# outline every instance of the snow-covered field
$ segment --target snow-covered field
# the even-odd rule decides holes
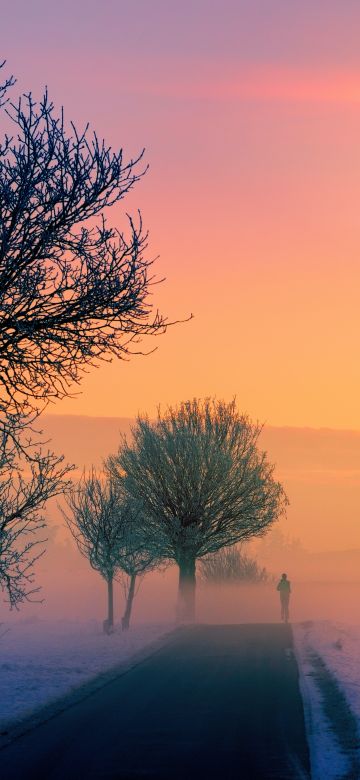
[[[308,621],[293,625],[295,650],[300,670],[300,683],[304,704],[310,748],[312,768],[312,780],[337,780],[345,778],[353,778],[359,780],[360,776],[360,626],[328,621]]]
[[[0,733],[11,723],[25,717],[33,710],[48,704],[112,667],[127,661],[135,654],[171,630],[171,626],[162,624],[134,626],[129,632],[123,633],[118,629],[110,636],[102,634],[102,625],[95,620],[82,623],[65,621],[53,622],[34,620],[0,625]]]

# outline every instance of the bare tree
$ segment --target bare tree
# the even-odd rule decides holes
[[[63,457],[59,458],[49,451],[44,451],[34,439],[29,438],[29,422],[26,418],[23,422],[18,415],[13,418],[7,417],[6,426],[0,427],[0,587],[6,594],[10,607],[18,607],[24,600],[31,601],[40,589],[34,586],[34,563],[43,554],[42,544],[44,540],[39,538],[39,534],[45,523],[41,512],[46,502],[67,488],[66,475],[69,471],[69,467],[63,464]]]
[[[70,392],[70,385],[78,383],[84,370],[101,359],[126,358],[142,336],[162,332],[166,329],[166,322],[157,312],[153,316],[150,294],[154,279],[150,271],[153,262],[147,258],[147,235],[143,230],[140,214],[135,221],[129,216],[127,233],[108,224],[103,212],[124,198],[146,171],[140,167],[144,152],[124,162],[123,150],[114,151],[87,128],[80,132],[72,122],[67,128],[63,113],[57,116],[46,92],[38,104],[30,94],[24,95],[15,103],[5,99],[6,91],[15,82],[9,78],[0,89],[3,107],[9,126],[14,125],[14,136],[5,135],[0,154],[0,381],[1,395],[10,407],[62,397]]]
[[[270,581],[271,577],[265,567],[260,567],[256,560],[245,553],[240,546],[235,545],[231,547],[225,547],[210,555],[201,558],[200,563],[200,578],[204,583],[225,584],[250,583],[265,583]]]
[[[107,591],[108,613],[107,618],[104,622],[104,632],[111,632],[114,622],[114,610],[113,587],[114,579],[118,569],[118,557],[119,551],[124,541],[124,518],[117,510],[118,504],[117,497],[112,483],[103,480],[93,469],[88,476],[84,473],[79,483],[72,488],[68,494],[66,499],[70,514],[65,511],[60,507],[70,531],[81,554],[88,559],[92,568],[100,573],[107,583]]]
[[[162,562],[159,549],[148,536],[149,525],[142,506],[138,501],[128,498],[121,483],[120,487],[122,498],[121,510],[126,524],[126,531],[123,544],[119,551],[119,578],[123,588],[125,599],[125,609],[121,622],[122,630],[127,631],[130,627],[130,621],[137,583],[140,585],[141,580],[144,575],[160,566]]]
[[[143,503],[145,513],[149,518],[149,533],[157,545],[161,545],[163,557],[176,562],[179,567],[179,614],[182,618],[193,619],[195,606],[195,578],[196,560],[223,547],[261,535],[284,511],[287,499],[282,487],[273,477],[274,467],[268,462],[266,454],[257,448],[260,427],[251,423],[248,417],[238,413],[234,402],[228,404],[209,400],[203,402],[194,399],[175,409],[171,408],[162,416],[159,410],[157,421],[152,423],[146,418],[139,417],[133,432],[133,443],[123,442],[116,457],[112,459],[112,468],[124,473],[126,488],[130,495]]]
[[[104,631],[111,632],[114,624],[114,611],[113,588],[114,580],[120,579],[125,592],[125,610],[121,625],[124,630],[129,628],[137,577],[154,567],[157,562],[154,555],[144,543],[142,532],[144,526],[143,515],[133,501],[129,501],[125,496],[120,482],[102,478],[93,470],[89,476],[84,475],[76,487],[71,490],[67,497],[67,503],[71,513],[62,511],[69,529],[80,551],[89,561],[91,566],[100,573],[107,583],[108,597],[108,615],[104,623]]]

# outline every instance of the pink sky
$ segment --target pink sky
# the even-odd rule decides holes
[[[355,429],[360,427],[359,309],[360,255],[360,56],[358,44],[360,9],[357,3],[263,2],[198,1],[179,4],[164,2],[63,2],[61,6],[41,1],[13,0],[2,17],[2,53],[17,76],[19,89],[32,89],[38,95],[46,83],[57,105],[64,104],[67,116],[81,125],[87,121],[129,157],[145,146],[150,171],[124,205],[113,212],[110,219],[123,225],[123,209],[142,209],[145,224],[150,230],[150,255],[160,256],[155,269],[168,280],[155,291],[154,301],[172,320],[194,312],[193,322],[172,329],[159,341],[157,355],[102,367],[84,380],[81,397],[58,404],[55,413],[133,416],[139,409],[153,414],[158,403],[174,403],[191,396],[217,395],[228,399],[236,395],[241,408],[272,425],[305,425]]]

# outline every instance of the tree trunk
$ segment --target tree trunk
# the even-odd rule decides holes
[[[103,621],[103,629],[105,633],[110,634],[113,629],[114,619],[113,596],[113,578],[109,578],[107,581],[108,599],[108,615],[107,619]]]
[[[124,615],[122,619],[122,630],[128,630],[130,625],[130,620],[135,591],[136,578],[136,574],[130,575],[130,580],[129,589],[127,597],[125,610]]]
[[[191,622],[195,620],[195,600],[196,578],[196,559],[188,556],[187,558],[179,559],[178,563],[179,567],[179,582],[178,603],[177,618],[179,622],[187,621]]]

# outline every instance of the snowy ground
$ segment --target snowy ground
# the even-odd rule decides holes
[[[133,655],[171,630],[169,625],[149,625],[135,626],[128,632],[122,633],[119,629],[109,636],[102,634],[102,625],[94,621],[81,623],[65,621],[53,622],[36,620],[34,621],[21,621],[7,625],[3,623],[0,627],[0,733],[10,723],[21,719],[38,707],[48,704],[104,671],[129,660]]]
[[[165,624],[135,626],[126,634],[117,629],[110,637],[103,634],[101,623],[96,621],[78,622],[63,621],[21,620],[0,626],[0,734],[11,724],[27,716],[31,711],[52,702],[113,667],[127,661],[138,652],[171,630],[173,626]],[[331,621],[308,621],[293,625],[295,651],[299,664],[301,689],[304,701],[312,764],[312,780],[360,780],[360,627]]]
[[[300,670],[300,682],[304,703],[312,765],[312,780],[351,780],[360,780],[360,627],[346,624],[327,621],[308,621],[293,625],[295,648]]]

